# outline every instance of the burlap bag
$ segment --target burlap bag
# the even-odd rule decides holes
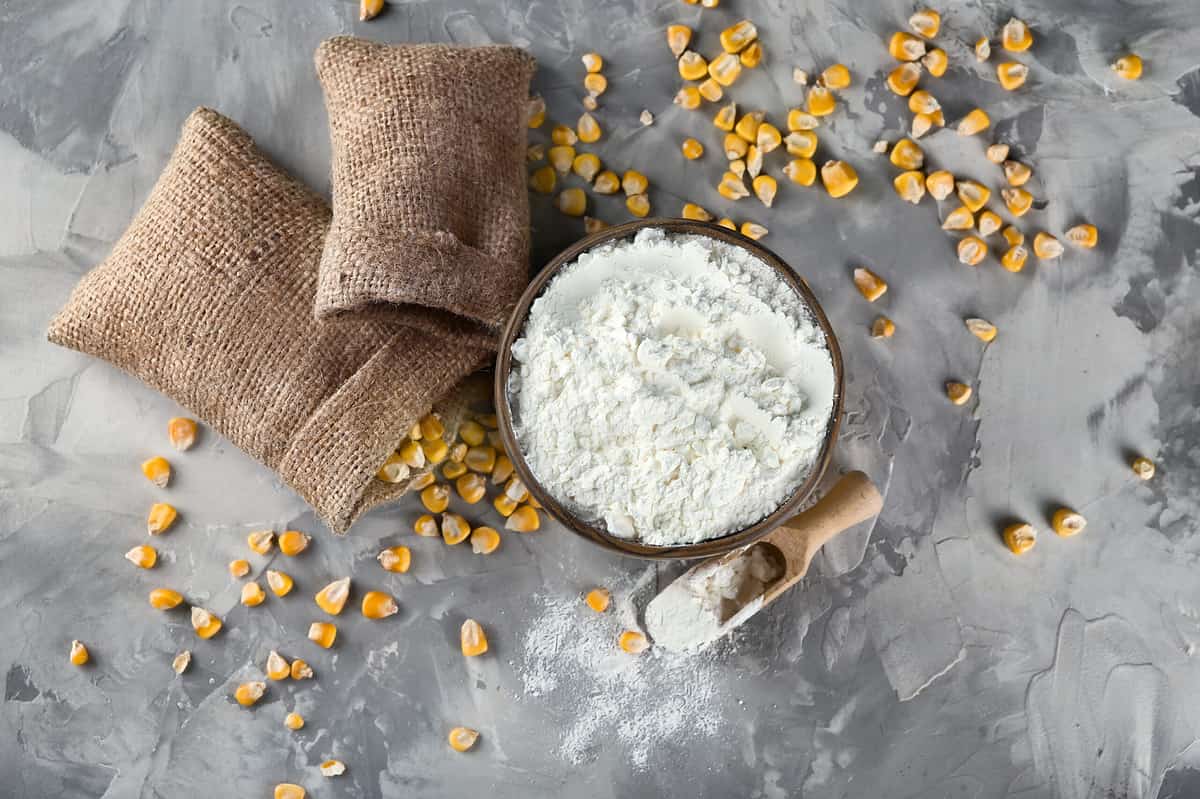
[[[383,484],[373,476],[417,419],[488,358],[485,351],[394,324],[348,317],[317,325],[312,318],[318,263],[331,212],[322,199],[272,164],[234,123],[211,110],[199,109],[188,118],[174,153],[142,209],[106,260],[84,277],[50,327],[49,340],[109,361],[176,400],[243,450],[276,471],[340,535],[368,508],[403,493],[408,484]],[[444,409],[453,431],[457,407],[453,402]]]
[[[315,310],[318,319],[342,312],[385,308],[400,320],[459,342],[468,330],[476,342],[491,346],[528,281],[529,215],[525,168],[527,94],[536,62],[524,51],[510,46],[458,47],[438,44],[386,45],[349,37],[335,37],[318,46],[315,60],[328,111],[332,150],[333,221],[321,260]]]

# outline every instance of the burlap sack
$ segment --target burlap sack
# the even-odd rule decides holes
[[[178,146],[142,209],[106,260],[84,277],[50,327],[49,340],[109,361],[178,401],[243,450],[273,469],[340,535],[368,508],[402,493],[408,484],[383,484],[373,476],[413,424],[440,397],[487,359],[485,350],[454,344],[399,325],[349,317],[318,325],[311,319],[318,263],[331,212],[322,199],[272,164],[234,123],[209,109],[198,109],[186,121]]]
[[[319,319],[339,312],[386,308],[400,320],[459,342],[468,330],[476,342],[494,347],[496,336],[528,281],[529,215],[525,168],[527,95],[536,62],[524,51],[510,46],[457,47],[438,44],[386,45],[349,37],[335,37],[318,46],[315,61],[328,112],[332,149],[333,222],[322,255],[315,310]]]

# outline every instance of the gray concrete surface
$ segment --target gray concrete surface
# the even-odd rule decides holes
[[[882,84],[886,38],[913,10],[907,2],[726,0],[713,12],[672,0],[610,2],[393,2],[380,20],[360,25],[351,1],[4,0],[0,5],[0,675],[0,797],[268,796],[276,781],[301,781],[315,797],[962,797],[1192,797],[1200,795],[1200,588],[1198,562],[1200,280],[1200,7],[1192,0],[941,4],[951,72],[931,85],[953,120],[976,102],[993,114],[996,134],[1034,165],[1045,207],[1021,221],[1026,234],[1089,219],[1101,228],[1100,248],[1010,275],[991,260],[974,269],[958,264],[929,200],[911,208],[891,193],[892,170],[870,145],[897,136],[909,112]],[[656,211],[673,215],[685,198],[772,228],[766,241],[808,278],[833,320],[847,357],[849,397],[839,465],[868,469],[887,492],[883,517],[837,542],[801,586],[714,651],[695,658],[613,656],[612,638],[656,585],[678,571],[608,556],[555,527],[506,541],[490,559],[410,536],[415,503],[379,510],[338,541],[268,472],[212,434],[183,457],[169,495],[184,515],[154,572],[136,572],[121,554],[143,538],[144,510],[157,495],[136,472],[143,457],[160,451],[172,403],[109,367],[44,343],[44,327],[80,276],[103,257],[146,195],[190,109],[206,103],[239,120],[280,162],[317,188],[328,191],[328,132],[310,55],[320,39],[339,32],[397,41],[515,42],[535,52],[551,118],[571,122],[579,113],[582,52],[602,52],[611,86],[597,115],[607,134],[595,149],[607,163],[648,173]],[[710,110],[688,113],[670,104],[679,81],[662,37],[670,21],[694,25],[708,54],[721,27],[744,16],[760,24],[767,62],[731,90],[738,102],[780,118],[801,97],[790,71],[844,61],[855,77],[840,109],[820,131],[823,154],[858,165],[862,185],[845,201],[785,184],[775,208],[722,202],[713,189],[722,167]],[[287,565],[300,586],[295,596],[246,610],[225,570],[250,528],[292,525],[316,534],[313,550]],[[404,611],[383,624],[346,616],[337,649],[317,652],[304,639],[316,586],[339,574],[395,592]],[[1014,14],[1031,22],[1037,38],[1026,89],[1007,95],[967,45]],[[272,686],[264,703],[249,713],[230,701],[233,685],[259,672],[269,648],[311,661],[316,681]],[[199,643],[182,617],[149,610],[145,592],[166,583],[226,616],[224,634]],[[942,131],[926,140],[931,162],[998,186],[981,141]],[[535,197],[535,265],[582,233]],[[1000,546],[998,526],[1017,517],[1044,529],[1037,549],[1018,560]],[[470,614],[491,631],[492,654],[468,663],[455,650],[456,627]],[[1046,533],[1046,513],[1060,502],[1078,507],[1091,524],[1070,541]],[[888,278],[892,290],[872,307],[850,287],[849,269],[862,263]],[[415,547],[409,575],[384,575],[372,561],[381,542]],[[578,592],[596,583],[613,588],[619,609],[602,619],[580,610]],[[1126,46],[1148,61],[1141,83],[1120,83],[1105,65]],[[453,723],[481,729],[481,745],[467,756],[448,751],[443,736]],[[1132,480],[1124,459],[1135,450],[1159,461],[1159,475],[1147,485]],[[948,377],[974,383],[979,401],[956,409],[940,393]],[[1002,332],[986,349],[961,328],[971,314],[994,320]],[[873,342],[865,329],[878,311],[896,319],[896,338]],[[72,637],[89,642],[95,665],[77,670],[65,658]],[[685,134],[703,139],[710,154],[685,164],[676,150]],[[185,646],[196,652],[192,671],[176,679],[168,663]],[[315,765],[333,755],[348,763],[347,776],[323,779]],[[626,218],[618,199],[605,199],[594,213],[612,222]],[[293,734],[280,721],[294,707],[309,721]],[[648,129],[635,121],[644,107],[658,118]]]

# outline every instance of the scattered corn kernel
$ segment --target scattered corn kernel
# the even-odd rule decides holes
[[[153,568],[157,560],[157,553],[154,548],[146,545],[140,545],[131,549],[125,554],[125,558],[134,565],[144,569],[148,569]]]
[[[789,131],[798,132],[803,132],[810,131],[816,128],[820,125],[819,119],[815,116],[801,109],[798,108],[789,110],[787,118],[787,126]]]
[[[918,89],[909,96],[908,103],[909,110],[916,114],[924,114],[928,115],[933,113],[941,108],[940,104],[934,96],[929,92],[922,89]]]
[[[870,333],[873,338],[890,338],[894,335],[895,329],[895,325],[892,320],[884,316],[879,316],[873,321],[870,329]]]
[[[943,170],[938,170],[927,175],[925,180],[927,189],[931,196],[940,201],[944,200],[953,192],[955,183],[954,176],[949,171]]]
[[[966,115],[959,123],[957,127],[957,131],[960,135],[967,136],[974,135],[986,129],[990,126],[990,119],[986,113],[981,109],[975,108]]]
[[[943,230],[970,230],[975,226],[974,217],[969,208],[964,206],[960,206],[947,215],[941,226]]]
[[[546,165],[534,170],[530,175],[529,185],[532,190],[541,194],[550,194],[554,191],[557,181],[557,173],[555,167],[550,165]],[[414,449],[415,442],[410,442],[403,446],[401,452],[420,452],[419,446]],[[405,456],[401,454],[402,461]]]
[[[544,123],[546,115],[546,106],[543,98],[539,96],[535,96],[529,100],[527,108],[527,126],[532,129],[540,128]]]
[[[739,232],[743,235],[753,240],[759,240],[769,233],[768,229],[763,225],[749,221],[740,225]]]
[[[1127,80],[1138,80],[1142,76],[1143,70],[1143,62],[1141,58],[1134,54],[1128,54],[1117,59],[1111,66],[1112,70],[1120,77]]]
[[[1026,523],[1014,523],[1004,528],[1002,535],[1005,544],[1014,554],[1021,555],[1029,551],[1035,546],[1037,537],[1036,530],[1030,525]]]
[[[710,102],[719,102],[723,97],[723,90],[720,84],[712,78],[707,78],[698,85],[698,90],[702,98]]]
[[[749,69],[754,69],[761,63],[763,56],[763,48],[760,42],[755,41],[738,54],[739,60],[742,66]]]
[[[313,622],[310,626],[307,637],[312,641],[322,647],[327,649],[333,646],[337,634],[337,630],[334,624],[326,622]]]
[[[493,505],[497,512],[504,517],[508,517],[516,510],[517,503],[505,495],[501,494],[494,498]]]
[[[314,597],[316,603],[320,609],[331,615],[339,615],[342,611],[348,598],[350,590],[350,578],[346,577],[331,582],[321,589]]]
[[[1073,227],[1066,231],[1065,236],[1068,242],[1080,247],[1088,249],[1094,248],[1098,242],[1098,232],[1096,227],[1090,224],[1085,223]]]
[[[593,143],[599,140],[602,134],[602,130],[598,122],[590,113],[585,111],[579,118],[577,122],[577,128],[579,140],[585,143]]]
[[[919,35],[925,38],[934,38],[938,34],[940,27],[940,14],[936,11],[928,9],[924,9],[914,13],[908,20],[910,28]]]
[[[836,99],[831,90],[819,85],[815,85],[809,91],[806,100],[806,111],[816,117],[826,116],[832,113],[836,107]]]
[[[191,608],[190,619],[195,632],[200,638],[205,639],[211,638],[219,632],[222,627],[222,621],[214,614],[203,608],[195,606]]]
[[[722,53],[710,62],[707,67],[707,72],[711,79],[724,87],[729,87],[738,79],[743,68],[741,61],[737,56],[731,53]]]
[[[596,178],[593,184],[593,189],[596,193],[604,195],[616,193],[620,186],[620,180],[616,173],[610,170],[603,170]]]
[[[369,591],[363,597],[361,604],[361,611],[363,616],[369,619],[378,620],[389,617],[397,613],[400,609],[392,596],[384,592],[378,591]]]
[[[572,171],[586,181],[590,183],[599,172],[601,168],[601,163],[599,157],[592,153],[581,153],[576,156],[572,164]]]
[[[711,221],[713,217],[709,212],[702,207],[694,203],[685,203],[681,209],[680,215],[682,218],[701,221]]]
[[[736,231],[737,227],[736,223],[730,218],[722,218],[716,222],[718,225],[725,228]]]
[[[395,546],[383,550],[378,554],[377,559],[381,566],[389,572],[406,573],[411,566],[411,552],[409,548],[405,546]]]
[[[831,197],[838,198],[850,193],[858,184],[858,177],[856,172],[848,163],[838,160],[826,161],[821,168],[821,175],[824,186]]]
[[[80,640],[73,640],[71,644],[69,655],[69,661],[72,665],[81,666],[87,664],[90,659],[90,654],[86,646]]]
[[[737,178],[742,179],[747,170],[744,159],[737,159],[729,162],[729,169]]]
[[[678,105],[688,110],[693,110],[701,106],[702,98],[698,88],[692,85],[687,85],[680,88],[673,100],[674,104]]]
[[[287,556],[294,556],[306,550],[310,543],[311,537],[299,531],[289,530],[280,534],[278,538],[278,544],[281,552]]]
[[[171,467],[169,463],[165,458],[159,456],[147,460],[142,463],[141,469],[145,477],[155,485],[160,488],[165,488],[169,482],[171,474]]]
[[[719,38],[723,50],[728,53],[738,53],[758,38],[758,32],[754,24],[748,20],[742,19],[720,32]]]
[[[1022,52],[1029,49],[1033,42],[1033,36],[1025,22],[1012,17],[1004,26],[1001,37],[1001,44],[1004,49],[1013,52]]]
[[[511,476],[514,470],[513,464],[507,455],[500,455],[497,459],[494,467],[492,471],[492,482],[495,484],[502,484]]]
[[[422,435],[422,439],[435,439],[442,438],[445,433],[445,428],[439,417],[435,414],[428,414],[419,420],[418,424]]]
[[[1002,235],[1008,245],[1013,246],[1023,244],[1025,239],[1024,234],[1013,225],[1010,225],[1003,228]]]
[[[185,672],[190,665],[192,655],[189,650],[183,650],[176,655],[172,661],[172,669],[177,675]]]
[[[460,630],[460,643],[462,654],[468,657],[472,657],[482,655],[488,651],[488,643],[486,635],[482,627],[476,620],[467,618],[463,623]]]
[[[299,785],[288,783],[283,783],[275,785],[273,799],[305,799],[306,795],[305,789]]]
[[[313,671],[307,662],[302,659],[297,659],[292,662],[290,669],[290,675],[293,680],[310,679],[314,676]]]
[[[250,582],[243,585],[241,591],[240,600],[242,604],[248,607],[254,607],[260,605],[266,598],[266,594],[260,585],[256,582]]]
[[[563,146],[572,146],[578,142],[578,137],[575,131],[566,125],[559,124],[554,126],[551,133],[551,140],[554,145]]]
[[[585,54],[580,58],[588,73],[598,73],[603,67],[603,58],[597,53],[592,52]]]
[[[291,673],[290,663],[275,650],[271,650],[268,655],[266,663],[265,671],[269,679],[278,681],[288,679]]]
[[[818,136],[811,131],[793,131],[788,134],[784,141],[786,149],[789,154],[800,158],[811,159],[815,153],[818,143]]]
[[[404,463],[410,467],[415,469],[424,467],[426,463],[426,456],[419,440],[411,440],[402,444],[398,452],[399,456]],[[550,167],[544,167],[534,172],[535,177],[544,170],[551,169]]]
[[[197,425],[194,420],[184,417],[173,417],[168,422],[168,437],[173,447],[178,451],[186,451],[194,445],[197,433]]]
[[[587,204],[586,193],[579,187],[570,187],[560,192],[556,199],[556,206],[559,211],[569,216],[579,217],[585,213]]]
[[[268,586],[276,596],[281,597],[285,596],[294,588],[294,581],[292,577],[286,573],[275,570],[268,570],[266,573],[266,579]]]
[[[911,34],[899,31],[892,34],[888,46],[888,51],[891,56],[899,61],[910,62],[919,60],[926,52],[926,47],[923,40]]]
[[[940,77],[944,75],[948,67],[948,57],[945,51],[940,48],[932,48],[927,51],[925,55],[921,58],[920,62],[932,77]]]
[[[240,684],[236,690],[234,695],[237,702],[244,707],[248,707],[257,703],[265,693],[266,687],[264,682],[255,681]]]
[[[872,303],[883,295],[888,290],[888,284],[876,274],[865,268],[859,267],[853,271],[853,281],[863,297]]]
[[[269,530],[258,530],[250,533],[247,537],[247,544],[256,554],[265,555],[271,551],[274,541],[274,533]]]
[[[606,589],[602,588],[594,588],[586,593],[584,600],[589,608],[598,613],[604,613],[608,608],[610,604],[611,598],[610,592]]]
[[[159,588],[151,591],[149,595],[149,603],[153,608],[163,610],[173,609],[181,604],[184,598],[180,593],[170,589]]]
[[[708,68],[708,63],[700,54],[692,50],[687,50],[679,57],[677,65],[680,76],[684,79],[693,81],[702,79],[707,74]]]
[[[538,530],[540,526],[540,519],[536,510],[526,503],[517,507],[507,518],[505,524],[506,529],[524,533]]]
[[[440,535],[436,521],[432,515],[421,515],[414,523],[414,531],[418,536],[425,537],[439,537]],[[433,511],[437,513],[442,511]]]
[[[905,201],[917,205],[926,193],[925,178],[924,174],[916,169],[899,174],[893,181],[895,191]]]
[[[573,164],[576,155],[576,151],[574,147],[570,145],[557,145],[550,148],[548,152],[548,159],[550,164],[557,173],[565,176],[569,173]]]
[[[987,237],[1000,230],[1003,224],[1002,218],[997,214],[990,210],[984,210],[979,216],[977,222],[978,229],[981,236]]]
[[[303,718],[300,714],[293,712],[286,714],[284,721],[284,726],[293,731],[303,728],[305,723]]]
[[[989,146],[986,151],[986,156],[989,161],[998,164],[1004,163],[1008,158],[1010,147],[1008,144],[1000,143],[996,143]]]
[[[441,463],[449,456],[449,445],[441,438],[431,438],[425,437],[419,443],[427,463],[436,465]],[[582,189],[566,189],[560,196],[560,201],[563,194],[572,191],[577,191],[582,194]]]
[[[980,318],[966,318],[963,322],[970,333],[985,343],[990,342],[996,337],[998,331],[994,324]]]
[[[1001,257],[1001,265],[1010,272],[1020,272],[1025,264],[1028,256],[1028,250],[1019,244],[1013,246]]]
[[[811,186],[815,181],[817,172],[815,163],[808,158],[797,158],[789,161],[783,170],[784,174],[793,182],[803,186]]]
[[[746,187],[741,177],[733,172],[728,171],[723,174],[721,182],[717,185],[717,190],[724,198],[732,200],[737,200],[749,195],[749,191]]]
[[[468,472],[465,463],[454,461],[446,463],[442,468],[442,476],[447,479],[455,479]]]
[[[1039,232],[1034,236],[1033,250],[1034,254],[1040,259],[1046,260],[1060,257],[1064,252],[1064,246],[1053,236],[1044,232]]]
[[[596,233],[610,226],[607,223],[600,219],[584,215],[584,227],[585,233],[590,234]],[[464,465],[462,469],[466,469]]]
[[[452,513],[446,513],[442,515],[441,534],[445,543],[449,545],[457,545],[466,539],[470,533],[470,527],[465,518],[458,514]]]
[[[991,52],[991,47],[990,42],[986,37],[982,37],[975,42],[974,51],[977,62],[985,62],[990,58]]]
[[[415,491],[419,491],[434,483],[436,478],[432,471],[428,471],[417,474],[410,482],[408,487]]]
[[[1024,185],[1032,176],[1032,170],[1026,165],[1020,162],[1013,160],[1006,160],[1003,165],[1004,174],[1007,181],[1012,187],[1019,187]]]
[[[618,646],[624,651],[631,654],[639,654],[649,648],[649,643],[646,637],[642,633],[634,631],[628,630],[621,633],[618,639]]]
[[[1134,458],[1130,465],[1132,470],[1137,477],[1145,481],[1150,480],[1155,475],[1156,467],[1153,461],[1143,456],[1139,456]]]
[[[985,243],[980,239],[974,236],[966,236],[958,242],[957,251],[959,261],[964,264],[974,266],[978,264],[986,257],[988,249]]]
[[[754,144],[763,155],[772,152],[779,147],[782,142],[782,135],[778,128],[767,122],[762,122],[758,127]]]
[[[666,34],[668,46],[674,57],[680,58],[687,49],[692,37],[692,29],[687,26],[678,24],[674,24],[667,27]]]
[[[634,170],[627,170],[622,177],[621,182],[622,189],[627,196],[643,194],[648,190],[648,180],[644,174]]]
[[[339,776],[345,773],[346,767],[344,763],[338,760],[333,759],[324,761],[320,764],[319,769],[322,775],[328,777]]]
[[[424,507],[432,513],[440,513],[445,510],[448,505],[450,494],[448,486],[440,484],[434,484],[424,489],[420,495],[421,501]]]
[[[912,138],[917,139],[921,138],[934,127],[934,117],[930,114],[923,114],[919,113],[914,115],[910,128],[910,134]]]
[[[996,68],[997,80],[1005,90],[1013,91],[1022,86],[1026,82],[1029,70],[1026,65],[1016,62],[1000,62]]]
[[[1001,189],[1001,195],[1007,208],[1013,215],[1018,217],[1022,216],[1029,211],[1033,203],[1033,196],[1022,188],[1012,187]]]
[[[956,182],[956,193],[961,202],[973,213],[977,212],[987,203],[991,196],[991,190],[984,185],[972,180],[961,180]]]
[[[229,563],[228,568],[230,575],[235,578],[241,578],[247,575],[250,570],[250,565],[248,561],[243,559],[236,559]]]
[[[904,138],[897,141],[892,148],[889,158],[892,164],[904,170],[918,170],[924,165],[924,152],[912,139]]]
[[[383,11],[385,4],[384,0],[360,0],[359,17],[360,21],[368,21],[376,17]]]
[[[732,160],[744,157],[749,147],[749,142],[745,139],[735,133],[726,133],[723,142],[724,152],[727,159]]]
[[[849,87],[851,83],[851,76],[847,67],[843,64],[837,63],[826,68],[821,74],[818,79],[821,85],[832,90],[840,90]]]
[[[954,405],[962,405],[969,401],[973,392],[970,386],[962,383],[950,381],[945,384],[945,390],[947,396]]]
[[[650,203],[647,194],[635,194],[626,198],[625,204],[630,213],[639,218],[644,218],[650,213]]]
[[[748,143],[752,143],[756,142],[759,126],[763,123],[764,113],[759,111],[745,113],[738,121],[734,128],[734,132]]]
[[[901,64],[888,74],[886,82],[890,90],[897,95],[907,97],[916,87],[919,81],[921,73],[921,67],[918,63],[907,62]]]
[[[494,528],[486,526],[481,526],[473,530],[470,536],[470,540],[472,551],[476,554],[490,554],[498,548],[501,542],[499,533]]]
[[[387,459],[384,464],[376,473],[376,478],[381,481],[392,484],[398,483],[407,478],[410,473],[410,467],[406,465],[397,453],[392,453]]]
[[[772,206],[777,192],[777,181],[772,176],[760,174],[752,180],[752,187],[757,198],[768,208]]]
[[[585,97],[585,107],[588,105],[586,101],[591,99],[591,106],[588,110],[593,110],[597,107],[596,98],[603,94],[608,88],[608,83],[607,79],[604,75],[597,73],[588,73],[584,79],[583,84],[588,93]]]
[[[1056,534],[1062,537],[1071,537],[1083,531],[1087,523],[1085,518],[1080,514],[1068,508],[1060,508],[1052,514],[1051,525]]]
[[[476,742],[479,736],[478,732],[472,729],[464,727],[455,727],[448,733],[448,742],[450,747],[458,752],[465,752],[472,748]]]
[[[177,511],[172,505],[165,503],[154,503],[149,512],[147,522],[147,530],[150,535],[158,535],[169,529],[177,518]]]

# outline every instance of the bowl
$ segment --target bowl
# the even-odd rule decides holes
[[[562,252],[546,265],[526,288],[510,317],[501,337],[495,371],[494,395],[500,435],[518,476],[547,513],[571,531],[608,550],[644,559],[685,559],[717,556],[752,544],[794,516],[819,483],[830,461],[841,418],[844,386],[842,356],[834,333],[825,314],[806,283],[777,255],[754,240],[719,225],[692,220],[651,218],[614,226],[585,237]],[[719,537],[695,543],[675,546],[655,546],[609,534],[602,523],[592,523],[577,516],[547,491],[537,480],[522,453],[513,426],[513,413],[507,390],[512,364],[511,346],[522,332],[532,304],[562,267],[573,262],[583,253],[605,243],[632,237],[643,228],[659,228],[673,234],[691,234],[709,237],[748,251],[775,270],[799,295],[824,334],[834,368],[834,393],[832,415],[820,452],[807,477],[775,511],[751,525]]]

